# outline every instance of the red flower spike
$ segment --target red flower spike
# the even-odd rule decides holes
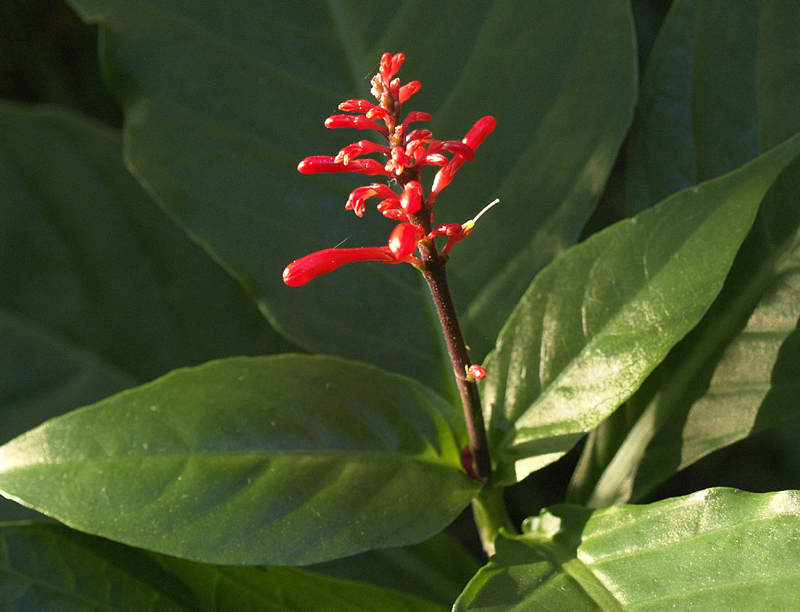
[[[422,206],[422,188],[419,182],[415,181],[409,181],[406,185],[400,200],[400,205],[403,211],[407,214],[413,214],[419,211]]]
[[[420,268],[425,267],[412,254],[422,240],[445,236],[449,239],[440,254],[447,255],[453,246],[469,234],[476,220],[486,209],[466,224],[451,224],[439,226],[426,237],[422,228],[433,222],[432,207],[438,193],[450,183],[464,161],[472,161],[475,150],[495,127],[496,121],[491,117],[482,117],[461,141],[436,141],[429,129],[408,130],[411,122],[431,120],[431,114],[417,111],[401,117],[401,105],[422,88],[416,80],[401,86],[400,78],[395,78],[405,59],[405,55],[385,53],[381,58],[379,71],[370,81],[372,93],[378,104],[359,99],[346,100],[337,107],[350,115],[332,115],[324,124],[330,128],[372,129],[383,135],[389,143],[379,145],[369,140],[362,140],[341,149],[336,156],[313,156],[305,159],[297,166],[300,172],[308,174],[324,172],[354,172],[371,176],[380,175],[396,180],[403,190],[399,195],[387,185],[375,183],[352,190],[345,207],[361,217],[366,209],[365,200],[374,197],[382,198],[376,209],[386,217],[398,221],[387,246],[350,249],[327,249],[298,260],[289,265],[284,273],[284,281],[290,285],[299,285],[353,261],[408,262]],[[427,201],[423,203],[423,189],[418,181],[425,165],[440,166]],[[367,156],[376,153],[386,157],[380,161]]]
[[[417,247],[418,242],[425,237],[425,232],[421,227],[407,223],[402,223],[397,225],[390,236],[388,244],[389,248],[397,259],[403,259],[413,254]]]
[[[487,374],[487,370],[483,367],[477,364],[473,364],[468,367],[468,375],[477,380],[481,380],[485,378]]]
[[[421,89],[421,83],[417,81],[411,81],[400,87],[399,92],[399,102],[402,104]]]
[[[283,273],[283,280],[286,285],[295,287],[303,285],[317,277],[328,273],[346,264],[358,261],[377,261],[391,263],[400,263],[392,253],[388,246],[384,247],[368,247],[343,249],[337,248],[326,249],[311,254],[294,261],[287,266]]]

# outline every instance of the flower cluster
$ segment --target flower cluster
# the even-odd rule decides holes
[[[339,110],[349,114],[334,114],[324,124],[329,128],[371,129],[381,134],[388,144],[380,144],[367,140],[361,140],[344,148],[335,156],[314,156],[304,159],[297,168],[301,173],[352,172],[373,176],[383,176],[396,182],[403,189],[399,194],[387,184],[373,183],[356,189],[350,194],[345,207],[361,218],[366,208],[366,199],[381,198],[376,210],[398,222],[386,246],[354,248],[332,248],[313,253],[293,262],[284,270],[283,279],[288,286],[300,286],[347,263],[359,261],[377,261],[389,263],[409,263],[423,269],[423,263],[413,255],[422,241],[430,243],[438,236],[445,236],[449,239],[440,254],[446,257],[452,247],[470,233],[478,217],[463,224],[451,223],[433,228],[431,210],[438,195],[452,180],[464,161],[472,161],[475,150],[494,128],[497,120],[489,116],[481,118],[461,141],[436,141],[429,129],[411,128],[411,124],[430,120],[432,115],[422,112],[411,112],[401,118],[401,105],[422,88],[417,80],[401,85],[396,75],[405,58],[404,54],[384,53],[379,70],[371,82],[371,92],[378,104],[363,100],[348,100],[339,105]],[[430,164],[439,167],[427,197],[419,180],[422,169]],[[367,156],[375,154],[382,156],[382,161]]]

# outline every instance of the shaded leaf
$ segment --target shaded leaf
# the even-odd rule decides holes
[[[739,253],[720,296],[694,332],[679,345],[632,400],[591,435],[571,485],[569,500],[598,507],[641,497],[677,470],[716,449],[766,428],[800,411],[796,369],[796,286],[797,235],[800,230],[800,162],[791,163],[767,193],[751,232]],[[635,158],[628,176],[629,204],[649,205],[649,199],[734,166],[800,131],[800,113],[794,104],[800,84],[800,70],[792,59],[800,48],[800,15],[794,2],[777,1],[741,3],[680,1],[676,2],[660,36],[643,86],[642,105],[633,130],[631,157]],[[675,128],[675,134],[658,133],[666,124]]]
[[[627,2],[620,0],[589,4],[576,0],[529,3],[518,0],[484,1],[471,5],[338,2],[266,5],[259,1],[130,4],[119,0],[72,0],[84,19],[101,23],[103,62],[112,88],[126,109],[127,158],[146,187],[255,295],[273,323],[304,348],[368,361],[415,377],[440,391],[450,375],[426,290],[417,272],[407,266],[353,265],[296,290],[282,286],[281,272],[287,263],[307,253],[347,241],[352,246],[385,245],[391,224],[371,214],[361,221],[342,210],[348,193],[359,182],[347,175],[301,177],[294,168],[303,157],[334,153],[359,135],[325,130],[321,124],[343,99],[366,96],[381,53],[403,51],[409,56],[400,77],[424,83],[412,107],[441,115],[431,124],[440,139],[460,139],[480,116],[496,115],[500,126],[439,200],[437,222],[465,222],[497,195],[504,200],[502,214],[487,219],[451,260],[452,282],[475,359],[484,354],[536,271],[575,240],[600,193],[630,119],[635,89],[634,38]]]
[[[306,571],[287,568],[261,568],[206,565],[149,553],[69,530],[60,524],[6,524],[0,527],[0,605],[3,609],[70,612],[93,610],[141,612],[265,612],[356,611],[441,612],[442,608],[418,598],[379,588],[320,577]]]
[[[86,350],[140,382],[180,366],[197,364],[216,357],[286,349],[286,344],[267,326],[246,294],[154,204],[122,164],[122,145],[119,134],[72,112],[50,107],[32,107],[0,103],[0,241],[0,305],[48,335]]]
[[[480,488],[461,468],[460,451],[467,444],[464,424],[456,410],[420,384],[361,364],[329,358],[286,355],[268,358],[234,358],[176,371],[156,381],[50,421],[0,448],[0,487],[4,494],[84,531],[175,556],[214,563],[303,565],[376,548],[416,543],[435,535],[455,518]]]
[[[800,557],[800,497],[796,491],[761,494],[744,493],[733,489],[713,489],[644,506],[620,506],[592,512],[579,506],[557,506],[526,522],[526,533],[515,539],[499,538],[497,555],[477,574],[453,609],[457,612],[472,610],[563,610],[632,611],[703,610],[708,612],[738,610],[794,610],[800,603],[796,570]]]
[[[426,541],[412,546],[367,551],[358,555],[311,566],[305,568],[331,577],[361,581],[418,595],[450,607],[480,567],[473,554],[445,531]]]
[[[716,296],[763,197],[783,169],[800,151],[799,135],[733,173],[679,193],[632,219],[620,222],[570,250],[539,274],[499,337],[497,348],[486,363],[489,373],[482,390],[491,429],[490,437],[500,469],[500,479],[510,483],[557,459],[631,395],[676,342],[696,324]]]

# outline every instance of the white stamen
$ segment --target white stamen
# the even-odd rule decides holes
[[[496,199],[490,203],[479,212],[471,221],[473,224],[485,213],[494,206],[501,200],[497,199]]]

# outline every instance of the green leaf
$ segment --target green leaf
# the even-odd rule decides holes
[[[488,375],[482,392],[491,429],[490,436],[502,481],[513,482],[560,457],[632,394],[673,345],[697,323],[719,291],[739,246],[750,228],[760,202],[781,171],[800,153],[800,134],[737,171],[679,193],[632,219],[620,222],[570,250],[538,275],[499,337],[497,348],[487,362]]]
[[[376,587],[326,578],[298,569],[268,567],[262,568],[207,565],[149,553],[69,530],[60,524],[39,524],[0,525],[0,605],[3,609],[70,612],[97,610],[120,612],[239,612],[254,611],[267,612],[350,611],[443,612],[443,608],[419,598]]]
[[[367,551],[354,556],[306,567],[306,569],[332,577],[359,581],[418,595],[450,607],[480,567],[473,554],[445,531],[426,541],[412,546]]]
[[[75,113],[51,107],[32,107],[2,103],[0,107],[0,256],[0,305],[42,334],[85,350],[134,379],[143,382],[177,367],[230,355],[285,350],[288,344],[266,325],[247,295],[161,211],[125,169],[122,160],[122,144],[119,134]],[[16,359],[0,343],[2,358]]]
[[[480,116],[495,115],[500,125],[438,202],[437,222],[465,222],[496,196],[503,206],[485,219],[450,261],[452,283],[475,359],[480,359],[538,269],[575,240],[602,189],[630,120],[636,84],[633,29],[627,2],[487,0],[466,7],[460,4],[337,1],[278,4],[257,0],[139,3],[134,6],[119,0],[71,0],[85,20],[101,23],[103,62],[110,85],[126,110],[127,159],[145,185],[256,297],[272,322],[300,345],[312,350],[364,360],[413,376],[441,391],[450,375],[427,292],[418,273],[408,266],[356,264],[297,289],[284,287],[280,272],[294,258],[347,241],[348,246],[385,245],[392,225],[372,212],[362,221],[343,210],[348,192],[360,182],[350,175],[300,176],[296,164],[308,155],[331,154],[363,135],[324,129],[323,122],[343,99],[369,97],[369,80],[383,51],[403,51],[409,56],[400,77],[424,83],[412,106],[437,115],[431,127],[441,139],[460,139]]]
[[[765,198],[753,227],[741,249],[719,298],[693,333],[679,345],[628,404],[591,434],[570,487],[569,500],[598,507],[640,498],[672,474],[710,452],[773,425],[798,412],[796,326],[800,313],[796,309],[797,241],[800,230],[800,162],[794,162],[782,173]],[[792,59],[800,50],[800,15],[795,2],[775,0],[731,7],[731,3],[676,1],[660,35],[643,86],[642,105],[633,129],[628,177],[629,205],[646,206],[655,198],[734,166],[800,131],[800,114],[794,102],[800,89],[800,69]]]
[[[528,521],[526,534],[514,539],[499,538],[495,557],[474,578],[454,607],[455,612],[478,611],[543,610],[660,612],[670,610],[701,610],[709,612],[792,610],[800,606],[800,594],[797,589],[797,569],[800,558],[800,494],[793,491],[765,494],[752,494],[729,489],[714,489],[645,506],[621,506],[592,512],[577,506],[557,506]]]
[[[331,358],[287,355],[267,358],[234,358],[176,371],[156,381],[49,422],[0,448],[0,487],[4,494],[81,530],[170,555],[212,563],[303,565],[381,547],[408,545],[427,539],[450,524],[480,488],[461,468],[460,451],[468,443],[464,424],[456,410],[419,383],[365,365]]]
[[[91,610],[114,612],[193,612],[200,609],[193,605],[185,589],[178,588],[167,580],[158,581],[153,575],[154,563],[140,551],[117,545],[108,550],[96,549],[103,544],[96,538],[88,538],[56,524],[41,523],[0,524],[0,609],[17,611],[34,611],[57,610],[61,612],[85,612]]]
[[[731,3],[725,0],[675,0],[658,36],[643,81],[627,155],[625,187],[628,210],[638,212],[687,187],[719,176],[737,168],[800,131],[800,110],[796,102],[800,93],[800,67],[795,59],[800,51],[800,15],[795,0],[757,0]]]

